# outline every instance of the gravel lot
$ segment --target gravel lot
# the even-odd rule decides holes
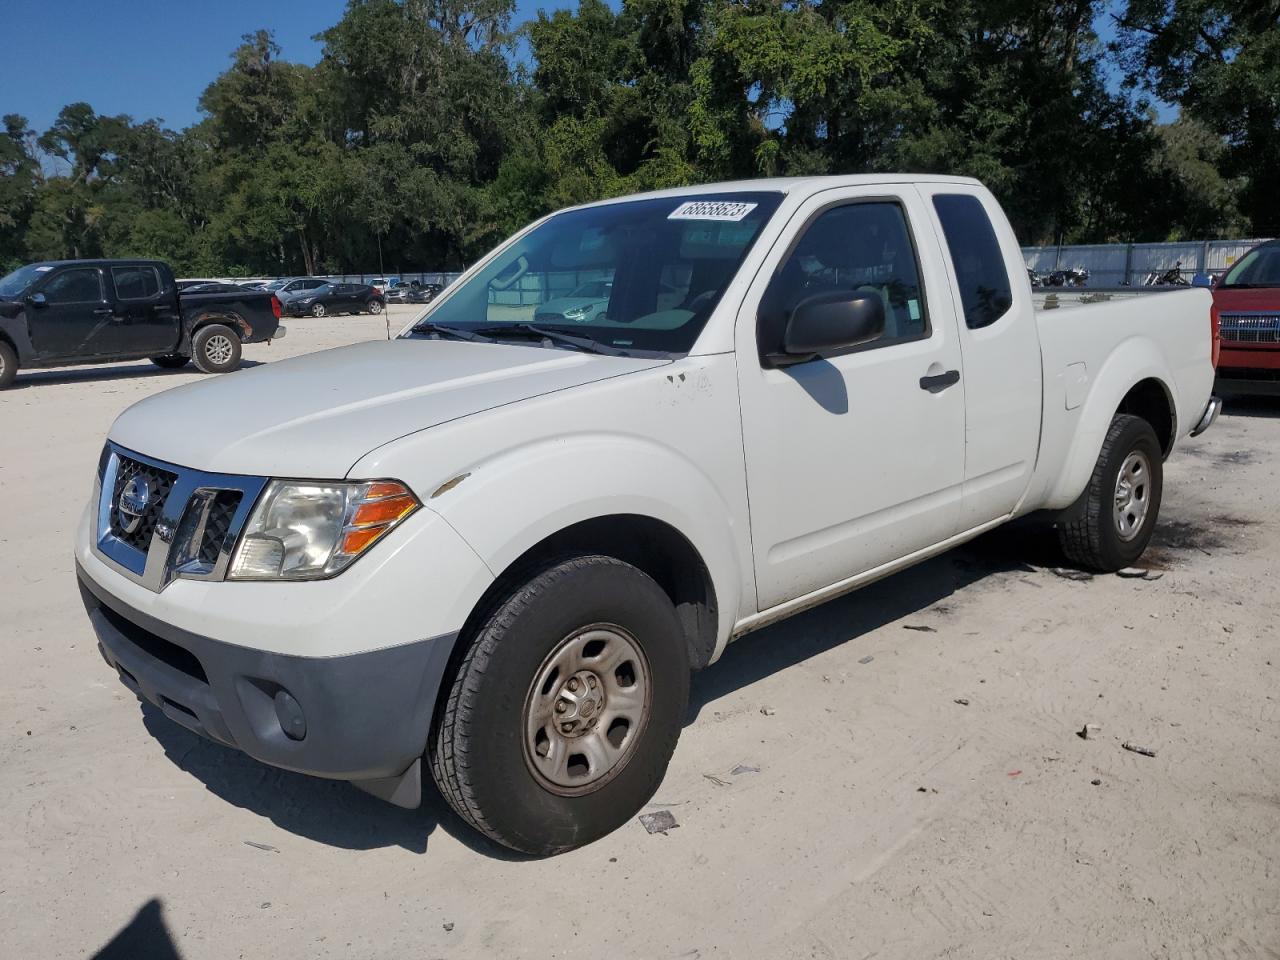
[[[581,957],[600,958],[1280,957],[1280,629],[1280,520],[1280,401],[1241,401],[1168,463],[1163,520],[1147,562],[1160,579],[1061,579],[1035,531],[1009,530],[743,640],[695,681],[688,727],[653,807],[674,813],[679,828],[650,836],[636,821],[590,847],[547,861],[521,860],[476,838],[432,797],[422,811],[399,811],[346,786],[273,770],[196,737],[136,701],[102,663],[75,589],[70,542],[107,428],[133,400],[197,378],[138,364],[20,374],[16,388],[0,395],[0,560],[6,666],[0,688],[0,957],[89,957],[123,931],[108,955],[142,957]],[[384,335],[382,318],[291,319],[286,340],[245,350],[251,363]],[[1102,725],[1097,740],[1074,735],[1087,721]],[[1123,740],[1155,749],[1154,758],[1121,749]]]

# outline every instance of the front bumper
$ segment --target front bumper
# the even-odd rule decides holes
[[[80,592],[105,660],[134,693],[189,730],[247,754],[267,764],[307,774],[353,781],[405,807],[418,805],[418,785],[397,782],[406,771],[417,774],[417,762],[426,745],[435,700],[456,636],[448,635],[363,653],[324,657],[307,657],[269,652],[222,642],[162,622],[118,599],[93,580],[77,562]]]

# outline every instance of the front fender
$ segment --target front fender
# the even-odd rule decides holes
[[[429,500],[427,505],[445,519],[497,575],[546,538],[577,523],[611,515],[634,514],[662,521],[684,535],[701,557],[714,585],[719,613],[715,658],[721,653],[744,600],[744,571],[737,547],[748,531],[734,529],[734,511],[708,476],[680,452],[643,437],[583,433],[521,443],[465,469],[468,477],[446,492]]]
[[[1171,386],[1175,381],[1171,368],[1156,343],[1147,337],[1135,336],[1120,343],[1103,362],[1101,368],[1090,379],[1090,388],[1081,407],[1073,429],[1069,419],[1062,426],[1071,432],[1064,460],[1044,504],[1049,509],[1064,509],[1074,503],[1084,490],[1096,464],[1106,433],[1115,414],[1128,392],[1141,381],[1152,379],[1160,383],[1168,399],[1173,420],[1173,438],[1180,436],[1182,428],[1178,420],[1178,405]],[[1060,414],[1065,413],[1058,404]]]

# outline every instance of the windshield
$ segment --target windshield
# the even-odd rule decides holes
[[[12,298],[19,295],[30,286],[40,276],[51,269],[50,265],[33,264],[19,268],[0,279],[0,297]]]
[[[1267,245],[1255,248],[1249,252],[1228,271],[1219,286],[1224,287],[1280,287],[1280,245]]]
[[[781,201],[782,194],[769,192],[732,193],[617,202],[558,214],[512,244],[423,317],[431,324],[472,330],[530,323],[621,349],[677,353],[688,352],[758,234]]]

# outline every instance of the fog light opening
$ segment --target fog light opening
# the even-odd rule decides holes
[[[284,733],[292,740],[300,741],[305,738],[307,731],[306,721],[300,703],[286,690],[281,688],[276,691],[273,699],[277,719]]]

